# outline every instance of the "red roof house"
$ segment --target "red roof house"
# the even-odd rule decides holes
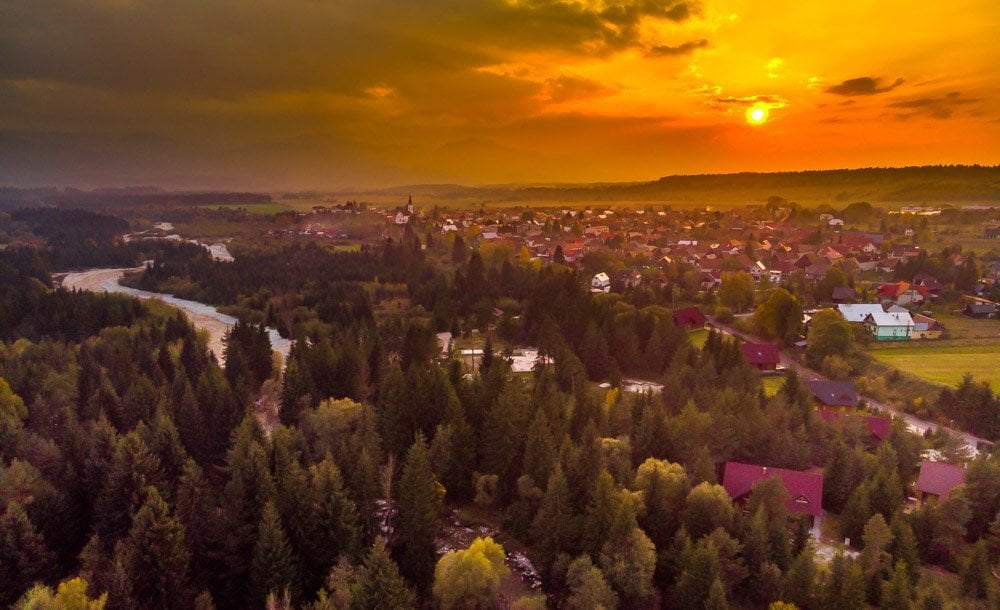
[[[706,316],[696,307],[688,307],[674,310],[672,315],[675,323],[679,326],[689,329],[702,328],[707,321]]]
[[[732,462],[726,462],[722,484],[733,502],[742,502],[747,498],[757,483],[776,477],[780,479],[788,495],[785,505],[790,512],[808,514],[815,518],[822,515],[823,476],[820,472],[798,471]]]
[[[952,491],[965,485],[964,476],[965,472],[963,467],[939,462],[923,461],[921,465],[916,487],[918,491],[922,492],[925,496],[930,495],[938,497],[942,501],[946,500]]]
[[[865,418],[867,431],[879,441],[884,440],[889,436],[891,428],[891,419],[887,417],[883,417],[868,415]],[[824,422],[831,423],[836,423],[844,420],[845,416],[842,410],[828,409],[819,409],[819,415]]]
[[[739,345],[745,361],[759,370],[776,370],[777,366],[780,362],[780,352],[777,345],[768,343],[754,343],[746,342]]]

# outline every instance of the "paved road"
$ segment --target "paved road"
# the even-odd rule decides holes
[[[935,431],[940,429],[961,440],[973,456],[978,455],[978,448],[981,444],[992,445],[989,441],[966,432],[924,420],[890,405],[865,396],[858,396],[861,400],[865,401],[871,408],[889,414],[906,422],[909,428],[915,433],[922,434],[929,429]],[[795,370],[801,379],[812,380],[826,380],[824,376],[809,368],[790,355],[785,351],[781,351],[780,356],[782,365],[791,370]],[[728,325],[721,323],[709,316],[709,324],[723,332],[753,342],[760,341],[760,339],[739,331]]]

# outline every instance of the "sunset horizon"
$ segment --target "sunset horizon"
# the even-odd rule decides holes
[[[82,4],[51,0],[10,3],[0,11],[0,85],[4,92],[0,110],[0,183],[15,186],[64,185],[88,187],[146,184],[185,190],[231,188],[266,190],[369,188],[438,183],[469,184],[632,182],[672,175],[791,171],[869,167],[1000,163],[1000,112],[994,68],[1000,56],[997,45],[975,44],[997,30],[998,10],[984,0],[939,4],[843,2],[833,6],[767,5],[738,0],[694,1],[499,0],[474,3],[440,1],[415,7],[396,2],[319,4],[266,2],[249,8],[225,2],[154,4],[121,0]]]

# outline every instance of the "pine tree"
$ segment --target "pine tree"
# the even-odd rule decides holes
[[[555,557],[560,553],[575,555],[579,541],[578,516],[574,511],[569,488],[561,467],[557,464],[547,484],[546,491],[531,528],[531,537],[537,550],[543,570],[548,571]]]
[[[407,610],[415,607],[414,596],[385,547],[385,540],[377,537],[366,557],[363,565],[358,572],[357,583],[350,606],[350,610]]]
[[[442,497],[430,463],[427,444],[422,435],[417,433],[415,441],[408,451],[398,486],[398,503],[399,511],[396,527],[400,561],[404,573],[420,590],[427,590],[431,585],[436,557],[436,547],[435,542],[439,517],[442,507]]]
[[[170,515],[167,504],[153,486],[145,488],[145,502],[135,515],[129,535],[116,550],[124,584],[130,601],[138,608],[173,608],[189,605],[191,596],[188,587],[188,573],[190,556],[185,544],[185,531],[178,519]]]
[[[152,454],[137,431],[120,438],[116,446],[111,466],[104,485],[95,502],[94,529],[105,549],[110,550],[116,541],[126,535],[131,527],[132,516],[144,502],[146,487],[151,485],[163,490],[163,475],[159,459]]]
[[[880,603],[879,608],[886,610],[909,610],[913,607],[909,573],[906,565],[901,561],[896,563],[891,580],[887,583],[883,583]]]
[[[916,538],[908,521],[903,515],[899,514],[894,517],[891,526],[892,540],[890,551],[894,560],[905,564],[910,578],[910,585],[915,587],[920,577],[920,556]]]
[[[592,556],[596,556],[603,546],[613,534],[612,530],[618,513],[621,509],[621,500],[612,478],[606,470],[602,470],[595,484],[582,522],[583,544],[582,550]]]
[[[46,546],[43,537],[39,534],[18,502],[10,502],[0,517],[0,605],[6,606],[11,604],[35,582],[47,578],[54,563],[54,557]]]
[[[990,584],[992,580],[991,568],[984,541],[979,541],[974,546],[971,554],[965,563],[961,573],[962,590],[968,596],[979,599],[986,599],[990,591]]]
[[[309,474],[309,500],[308,505],[309,537],[306,541],[306,552],[303,562],[305,593],[317,589],[341,555],[350,557],[356,554],[360,535],[358,518],[355,506],[345,492],[340,471],[328,454],[323,461],[311,467]]]
[[[709,590],[709,594],[704,603],[705,610],[727,610],[729,606],[726,596],[725,588],[720,578],[716,578],[713,582]]]
[[[294,596],[297,591],[298,575],[292,550],[289,544],[276,507],[273,501],[269,501],[264,506],[258,529],[258,537],[254,548],[250,568],[251,602],[254,606],[262,603],[269,593],[280,594],[285,591],[291,592]]]

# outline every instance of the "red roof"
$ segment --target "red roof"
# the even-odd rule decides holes
[[[958,487],[964,487],[964,469],[959,466],[938,462],[923,461],[921,465],[916,487],[919,491],[938,496],[943,500],[947,499],[951,492]]]
[[[891,419],[887,417],[882,417],[869,415],[865,417],[867,430],[874,436],[880,440],[883,440],[889,436],[891,425]],[[841,410],[829,409],[819,409],[819,415],[824,422],[831,423],[839,422],[843,420],[844,414]]]
[[[744,359],[749,363],[754,365],[769,364],[776,364],[780,363],[780,353],[777,345],[766,343],[753,343],[745,342],[740,346]]]
[[[822,516],[823,475],[818,472],[798,471],[732,462],[726,462],[722,485],[733,500],[737,501],[749,495],[757,483],[776,477],[780,479],[788,495],[785,506],[792,513],[805,513],[814,516]]]
[[[674,322],[680,326],[693,328],[703,326],[707,321],[706,316],[696,307],[688,307],[674,310],[673,315]]]

